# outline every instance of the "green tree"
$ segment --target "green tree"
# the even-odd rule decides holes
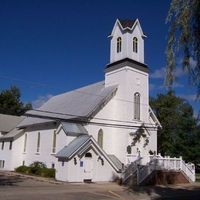
[[[162,129],[158,130],[158,151],[163,155],[168,155],[173,157],[182,156],[186,161],[190,161],[196,163],[199,158],[200,160],[200,133],[197,121],[193,115],[193,109],[191,105],[185,100],[179,97],[176,97],[172,91],[171,91],[166,94],[158,94],[156,98],[151,99],[150,103],[155,113],[162,125]]]
[[[166,50],[167,67],[166,74],[166,85],[171,86],[175,79],[174,72],[177,67],[177,60],[182,60],[182,67],[184,71],[188,73],[190,82],[197,88],[197,93],[200,97],[200,0],[172,0],[166,21],[169,25],[168,42]]]
[[[4,90],[3,89],[0,93],[0,113],[4,114],[17,115],[21,115],[25,113],[28,110],[32,108],[32,105],[30,103],[26,104],[22,103],[20,99],[21,96],[20,91],[16,86],[11,86],[10,89]]]

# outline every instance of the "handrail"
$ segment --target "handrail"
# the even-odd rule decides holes
[[[142,158],[139,157],[139,158],[130,164],[128,166],[125,170],[123,176],[123,182],[124,182],[137,171],[137,167],[139,163]]]
[[[195,180],[195,170],[196,169],[192,168],[192,164],[190,165],[184,162],[180,156],[180,158],[160,157],[155,157],[151,159],[151,160],[148,164],[141,169],[138,169],[138,184],[140,184],[155,170],[168,170],[183,171],[186,176],[186,178],[190,181],[194,182]]]

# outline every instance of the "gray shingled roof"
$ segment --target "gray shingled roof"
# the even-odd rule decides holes
[[[8,115],[4,114],[0,114],[0,132],[4,132],[6,133],[10,131],[16,127],[25,117],[19,116]]]
[[[119,19],[119,21],[123,28],[132,28],[132,27],[134,24],[136,20],[137,19]]]
[[[93,143],[94,145],[94,146],[101,154],[110,164],[116,171],[120,172],[122,168],[122,165],[120,161],[113,155],[107,155],[105,151],[101,148],[93,137],[88,135],[82,135],[78,137],[77,137],[66,146],[57,153],[56,156],[59,159],[63,159],[70,160],[74,156],[78,154],[78,155],[82,155]]]
[[[118,169],[122,170],[123,166],[123,165],[119,159],[114,155],[112,154],[108,154],[108,156],[114,164]]]
[[[71,142],[56,154],[56,157],[60,158],[64,158],[69,159],[73,154],[75,152],[85,143],[89,140],[91,136],[87,135],[82,135],[78,137]]]
[[[117,89],[117,86],[113,86],[105,87],[104,82],[105,81],[102,81],[79,89],[58,95],[53,97],[37,110],[32,110],[27,112],[26,115],[31,116],[41,116],[45,118],[46,117],[54,119],[56,118],[61,119],[65,119],[86,118],[90,117],[93,115],[99,110],[102,104],[110,100],[110,99],[114,93]]]
[[[24,132],[24,131],[25,130],[21,129],[14,128],[13,130],[3,136],[0,137],[0,141],[14,140],[21,136]]]
[[[87,130],[83,127],[85,126],[80,125],[82,124],[67,122],[61,122],[61,124],[63,128],[64,132],[65,130],[66,135],[77,136],[81,135],[88,134]]]
[[[40,118],[32,117],[26,117],[22,122],[17,125],[18,128],[23,128],[29,126],[42,124],[47,123],[56,122],[53,120]]]

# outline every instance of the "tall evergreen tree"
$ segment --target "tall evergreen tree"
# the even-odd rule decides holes
[[[28,110],[32,108],[32,105],[30,103],[26,104],[22,103],[22,101],[20,99],[21,96],[20,91],[16,86],[11,86],[10,89],[4,90],[3,89],[0,93],[0,113],[4,114],[17,115],[21,115],[25,113]]]

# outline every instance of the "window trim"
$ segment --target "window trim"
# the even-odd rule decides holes
[[[134,119],[136,120],[140,120],[140,113],[141,115],[140,111],[141,111],[140,107],[141,101],[140,103],[141,99],[141,96],[139,92],[135,92],[137,93],[134,93]]]
[[[52,154],[55,154],[56,152],[56,142],[57,136],[56,131],[55,129],[53,133],[53,137],[52,150]]]
[[[2,141],[1,151],[2,150],[4,150],[5,142],[6,141]]]
[[[39,154],[40,150],[40,142],[41,138],[40,135],[41,137],[40,132],[38,132],[37,139],[37,145],[36,154]]]
[[[23,152],[26,153],[27,147],[27,132],[24,137],[24,147]]]
[[[134,53],[138,53],[138,41],[137,37],[133,37],[132,43],[133,47],[132,45],[133,51]]]
[[[9,150],[12,150],[13,142],[14,141],[10,141],[9,144]]]
[[[97,142],[102,149],[103,147],[103,136],[104,134],[102,129],[99,129],[98,134]]]
[[[117,53],[120,53],[122,50],[122,39],[123,38],[119,37],[117,39]]]

